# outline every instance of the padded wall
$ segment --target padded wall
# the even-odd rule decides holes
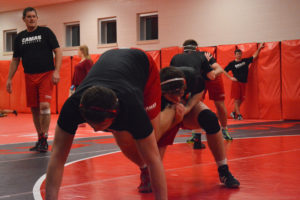
[[[283,119],[300,119],[300,40],[291,40],[287,41],[281,41],[281,66],[282,88],[282,115]]]
[[[215,57],[216,57],[216,47],[212,46],[208,47],[198,47],[198,50],[201,51],[209,52],[211,54]]]
[[[157,70],[160,70],[161,62],[160,62],[161,60],[160,55],[161,57],[160,52],[159,50],[154,50],[156,51],[149,51],[147,52],[153,59],[155,63],[157,68],[159,69]]]
[[[258,86],[259,92],[258,96],[259,104],[259,119],[270,119],[274,120],[277,119],[281,119],[281,86],[280,63],[280,42],[269,42],[265,43],[265,47],[261,51],[258,58],[258,81],[259,79]]]
[[[259,95],[258,86],[258,81],[259,83],[257,72],[257,59],[255,59],[252,64],[249,65],[248,82],[246,88],[246,98],[241,107],[241,111],[243,114],[244,118],[253,119],[257,119],[259,118],[258,93]],[[242,56],[243,58],[247,58],[253,56],[253,55],[257,49],[257,43],[248,43],[244,44],[240,44],[236,47],[242,50]]]
[[[21,62],[13,78],[12,83],[12,93],[10,96],[10,101],[11,109],[14,109],[18,111],[19,112],[30,113],[31,111],[29,110],[31,109],[26,106],[26,97],[25,78],[24,71]]]
[[[57,108],[59,113],[64,103],[68,97],[69,95],[69,91],[71,84],[71,62],[71,57],[69,56],[63,56],[61,68],[60,73],[60,80],[57,86]],[[74,60],[74,57],[73,58]]]
[[[94,64],[97,62],[101,55],[102,54],[92,54],[90,55],[92,60]]]
[[[182,53],[182,48],[181,48],[177,46],[173,47],[171,47],[163,48],[161,50],[161,68],[162,68],[166,67],[170,65],[170,62],[174,55],[181,53]]]
[[[217,47],[217,61],[224,69],[228,64],[228,63],[235,59],[234,54],[235,48],[236,50],[236,45],[220,45],[218,46]],[[232,113],[233,107],[233,103],[234,101],[230,98],[231,90],[231,83],[232,81],[228,79],[225,75],[222,74],[223,81],[225,90],[225,105],[227,109],[228,116],[228,118],[231,111]],[[232,75],[231,73],[230,71],[230,75]]]
[[[10,96],[8,92],[6,90],[6,83],[9,70],[10,61],[0,61],[0,98],[1,96],[0,105],[0,109],[10,109]]]

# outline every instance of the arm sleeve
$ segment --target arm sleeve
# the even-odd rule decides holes
[[[19,37],[17,36],[14,41],[14,48],[13,57],[16,58],[21,57],[21,55],[19,47],[20,43],[19,42]]]
[[[81,116],[80,112],[79,111],[79,105],[77,105],[76,100],[72,95],[64,104],[60,113],[57,123],[61,129],[62,128],[65,131],[69,133],[74,135],[76,132],[78,124],[85,122],[85,121]]]
[[[227,72],[229,72],[231,69],[231,65],[233,64],[229,63],[225,68],[224,70]]]
[[[207,76],[207,72],[208,73],[214,69],[210,66],[210,65],[206,59],[206,57],[202,63],[202,67],[201,72],[202,70],[202,76],[206,79],[208,80]]]
[[[216,59],[213,57],[209,60],[209,64],[212,65],[215,63],[216,63]],[[209,53],[208,51],[207,53]]]
[[[60,47],[56,37],[55,34],[51,31],[52,30],[48,28],[48,43],[50,46],[52,50],[57,48]]]
[[[245,59],[248,64],[252,63],[253,61],[253,56]]]

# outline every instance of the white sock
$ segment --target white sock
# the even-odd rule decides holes
[[[226,158],[220,161],[218,161],[216,162],[218,167],[225,165],[227,165],[227,159]]]

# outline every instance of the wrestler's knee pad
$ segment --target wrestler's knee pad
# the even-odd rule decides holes
[[[218,120],[218,119],[215,113],[208,109],[204,109],[206,110],[201,111],[198,116],[198,122],[201,127],[205,130],[207,134],[215,134],[220,131],[220,126]]]

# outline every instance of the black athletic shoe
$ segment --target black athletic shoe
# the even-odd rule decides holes
[[[205,149],[206,148],[204,144],[202,143],[201,138],[201,133],[195,133],[194,142],[193,149]]]
[[[195,135],[195,133],[193,133],[191,137],[186,140],[187,143],[194,143]]]
[[[47,139],[48,138],[44,137],[40,139],[40,142],[37,148],[37,151],[42,152],[47,152],[48,150],[48,146]]]
[[[138,191],[141,193],[151,193],[152,191],[151,183],[150,180],[150,176],[148,170],[148,168],[147,167],[139,169],[141,170],[140,178],[141,182],[139,186],[138,187]]]
[[[234,119],[238,118],[236,117],[236,113],[235,112],[231,112],[230,115],[233,119]]]
[[[238,188],[240,186],[240,182],[236,179],[234,177],[230,172],[228,168],[228,165],[223,165],[218,168],[218,169],[220,181],[228,188]]]
[[[14,109],[12,113],[16,115],[17,117],[18,113],[16,110],[15,110]]]
[[[233,140],[233,139],[229,133],[227,128],[222,128],[222,134],[224,139],[227,140]]]
[[[40,144],[40,140],[41,142],[40,138],[36,143],[35,146],[32,147],[28,150],[33,151],[38,151],[38,147]]]
[[[241,114],[240,114],[238,115],[237,116],[238,121],[239,120],[243,120],[243,118]]]

